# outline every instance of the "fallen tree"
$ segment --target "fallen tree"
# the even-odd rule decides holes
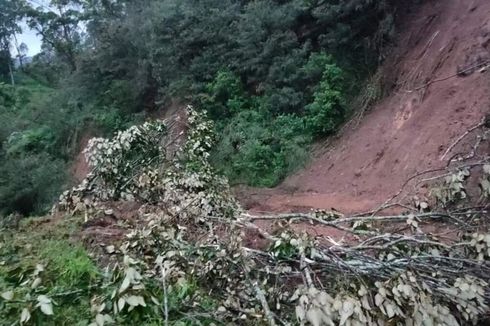
[[[215,174],[207,159],[213,142],[212,126],[203,114],[189,107],[187,142],[175,155],[169,158],[161,144],[169,142],[165,122],[155,121],[118,133],[113,139],[92,139],[85,153],[93,171],[81,185],[63,194],[58,209],[64,214],[84,217],[86,221],[114,215],[110,208],[122,201],[132,201],[139,204],[135,221],[117,220],[118,225],[126,231],[126,237],[104,245],[98,256],[109,256],[108,275],[99,286],[113,286],[114,290],[104,296],[95,296],[92,301],[93,325],[159,322],[167,325],[232,324],[255,325],[456,325],[473,324],[489,315],[490,237],[487,233],[488,205],[484,199],[478,206],[456,205],[462,197],[467,173],[454,172],[442,182],[438,193],[444,205],[418,201],[404,213],[386,216],[373,213],[347,217],[336,212],[317,211],[308,213],[276,214],[255,216],[243,211],[233,197],[225,180]],[[321,227],[337,228],[344,233],[343,239],[310,236],[307,232],[295,233],[293,228],[296,223],[309,223]],[[21,321],[28,322],[27,314],[44,313],[53,298],[46,295],[37,306],[27,306],[21,302],[12,302],[22,314]],[[482,196],[488,196],[489,164],[487,158],[480,160]],[[250,235],[261,239],[259,244],[248,246]],[[33,273],[24,284],[29,288],[36,278]],[[258,219],[269,224],[269,230],[259,227]],[[30,291],[22,288],[15,292]]]

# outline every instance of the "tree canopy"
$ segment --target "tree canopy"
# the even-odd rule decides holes
[[[332,0],[285,0],[281,1],[193,0],[52,0],[43,2],[1,1],[0,34],[5,62],[1,65],[2,75],[20,83],[20,88],[1,93],[24,102],[19,106],[6,106],[2,116],[9,121],[1,132],[9,141],[2,144],[3,156],[11,162],[3,167],[8,170],[23,160],[30,160],[30,155],[49,155],[54,161],[66,164],[75,156],[84,129],[89,128],[101,134],[118,130],[164,110],[167,106],[190,104],[207,111],[216,124],[217,144],[211,155],[213,166],[233,182],[261,186],[273,186],[308,159],[308,144],[316,139],[334,134],[351,112],[349,102],[362,86],[364,80],[378,65],[394,35],[396,11],[402,1],[388,0],[379,1],[361,0],[340,1]],[[42,50],[22,71],[12,72],[10,48],[22,20],[43,40]],[[23,184],[27,181],[15,182],[16,173],[5,173],[10,177],[8,184]],[[23,112],[25,120],[15,119],[14,108]],[[5,199],[16,189],[8,186],[5,191]],[[19,206],[5,204],[9,212]],[[48,158],[39,158],[30,162],[42,162]],[[34,204],[28,207],[46,207]]]

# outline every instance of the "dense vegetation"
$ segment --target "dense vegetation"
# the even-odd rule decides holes
[[[394,14],[402,1],[388,0],[315,1],[297,0],[278,1],[158,0],[128,1],[51,0],[43,6],[36,2],[1,0],[0,40],[2,45],[0,70],[1,152],[0,206],[4,215],[16,211],[26,214],[47,210],[57,191],[70,182],[66,172],[71,160],[78,151],[81,137],[89,130],[91,134],[106,134],[143,120],[148,116],[161,115],[169,105],[193,104],[208,111],[216,126],[218,143],[212,154],[212,164],[232,182],[261,186],[273,186],[306,161],[309,145],[316,139],[333,134],[350,113],[349,103],[361,86],[364,80],[382,59],[386,47],[394,34]],[[28,64],[22,64],[26,46],[17,44],[15,37],[23,23],[43,37],[42,51]],[[13,64],[13,52],[17,53],[17,68]]]

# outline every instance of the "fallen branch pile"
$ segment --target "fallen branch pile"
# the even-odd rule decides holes
[[[120,134],[112,140],[96,140],[88,151],[93,172],[83,184],[62,196],[60,209],[72,214],[86,213],[88,220],[107,213],[107,203],[129,199],[140,203],[136,222],[118,221],[128,231],[125,240],[111,245],[104,244],[105,254],[117,259],[110,279],[119,289],[107,297],[94,299],[95,323],[129,316],[140,323],[157,320],[166,325],[177,324],[185,319],[185,324],[306,325],[460,325],[475,323],[489,314],[490,294],[487,289],[490,281],[490,238],[488,227],[489,208],[484,199],[480,205],[469,207],[459,206],[458,201],[464,199],[466,173],[451,174],[438,193],[445,202],[431,209],[428,203],[419,202],[404,214],[385,216],[375,213],[347,217],[337,212],[315,212],[256,216],[243,212],[231,195],[225,181],[214,174],[207,160],[212,140],[210,124],[202,116],[189,108],[189,128],[188,141],[181,151],[170,161],[157,146],[166,132],[163,124],[149,125]],[[342,231],[343,238],[319,237],[293,231],[296,223],[308,223],[320,228],[335,228]],[[489,185],[490,167],[487,162],[482,162],[482,184]],[[251,233],[262,240],[258,246],[247,245]],[[482,189],[482,198],[490,194],[490,186]],[[269,228],[258,227],[265,223]]]

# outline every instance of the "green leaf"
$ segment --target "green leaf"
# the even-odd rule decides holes
[[[126,302],[124,298],[119,298],[117,305],[120,312],[121,311],[122,311],[124,307]]]
[[[51,303],[51,299],[45,295],[40,295],[37,297],[37,301],[41,304],[46,304]]]
[[[157,298],[156,298],[152,296],[151,297],[152,302],[156,305],[160,305],[160,303]]]
[[[36,289],[41,283],[42,279],[41,281],[41,278],[37,277],[33,282],[31,286],[32,289]]]
[[[104,315],[100,314],[97,314],[95,319],[97,326],[104,326],[105,322],[105,320]]]
[[[118,292],[121,293],[125,291],[130,285],[131,281],[129,277],[128,278],[128,274],[124,279]]]
[[[131,306],[135,307],[139,305],[144,306],[146,306],[146,304],[143,297],[141,296],[130,296],[126,298],[126,302]]]
[[[31,315],[28,309],[26,308],[24,308],[21,313],[20,322],[22,324],[30,320],[31,316]]]
[[[53,309],[51,301],[51,299],[45,295],[39,295],[37,298],[38,303],[37,306],[41,308],[39,309],[46,315],[53,315]]]
[[[3,292],[1,295],[2,298],[7,301],[11,301],[12,300],[14,296],[14,292],[12,290],[8,290],[10,291]]]
[[[394,310],[393,305],[389,304],[386,304],[385,306],[388,317],[391,318],[395,316],[395,314]]]
[[[141,296],[137,297],[139,298],[139,305],[142,305],[140,306],[146,307],[146,303],[143,297]]]
[[[114,323],[114,321],[110,315],[106,314],[103,315],[103,316],[105,323]]]
[[[42,303],[40,306],[41,311],[46,315],[53,315],[53,308],[51,303]]]

